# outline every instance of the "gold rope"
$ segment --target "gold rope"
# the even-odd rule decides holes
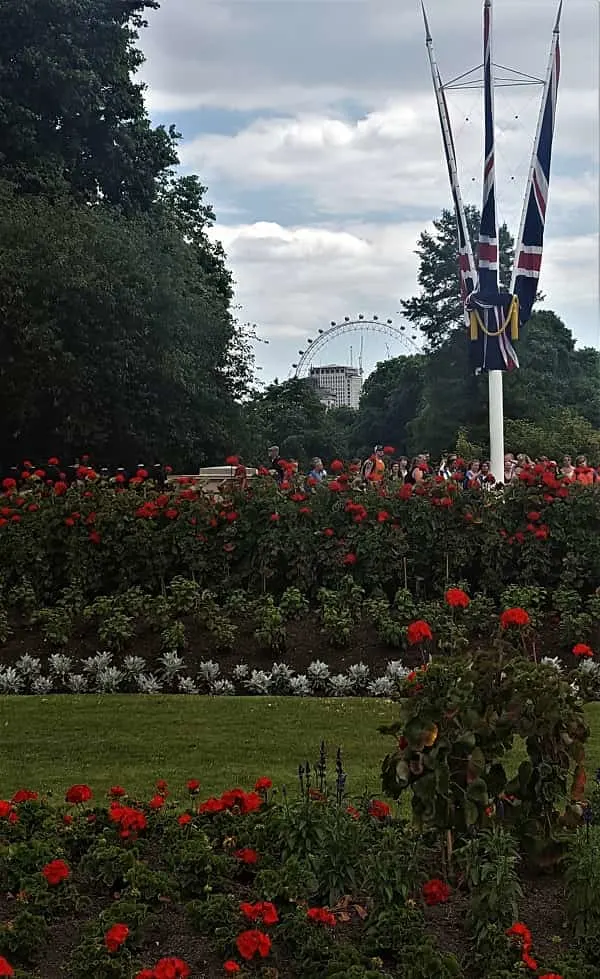
[[[491,331],[487,329],[478,311],[472,310],[469,317],[470,325],[470,340],[477,340],[478,336],[478,329],[481,329],[482,333],[489,337],[493,338],[499,336],[504,333],[509,326],[511,330],[511,339],[518,340],[519,334],[519,303],[517,295],[512,297],[505,319],[500,327],[497,331]]]

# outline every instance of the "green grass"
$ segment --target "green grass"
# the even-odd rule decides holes
[[[233,786],[251,787],[258,776],[269,775],[277,786],[286,785],[295,793],[297,765],[305,760],[316,761],[321,738],[327,742],[332,769],[336,746],[342,747],[350,795],[379,791],[379,769],[382,757],[393,743],[377,733],[377,726],[392,722],[398,711],[394,704],[373,699],[213,698],[176,696],[66,696],[44,697],[0,696],[0,797],[6,797],[19,787],[48,791],[62,799],[65,788],[74,782],[86,782],[101,796],[111,784],[120,783],[132,794],[148,795],[157,777],[168,779],[174,795],[185,796],[183,785],[190,776],[201,779],[203,797]],[[600,766],[600,703],[586,708],[592,732],[586,753],[589,772]]]
[[[184,783],[190,776],[201,779],[203,796],[218,793],[235,784],[249,789],[260,775],[269,775],[277,786],[285,784],[295,793],[298,764],[308,759],[312,763],[318,759],[320,740],[327,742],[332,770],[337,746],[342,747],[350,794],[361,794],[367,786],[376,793],[380,762],[391,741],[378,734],[377,726],[393,721],[397,710],[393,704],[372,699],[218,698],[175,696],[64,696],[46,697],[0,696],[0,797],[5,797],[19,786],[50,791],[61,797],[72,782],[85,782],[102,795],[111,784],[120,783],[132,794],[148,794],[158,777],[168,779],[174,795],[185,796]]]

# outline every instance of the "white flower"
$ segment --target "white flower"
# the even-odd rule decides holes
[[[288,693],[294,673],[293,669],[284,663],[275,663],[272,667],[271,675],[272,681],[272,688],[274,692],[282,694]]]
[[[211,694],[215,696],[234,696],[236,691],[234,685],[230,680],[224,679],[217,679],[211,686]]]
[[[367,689],[369,696],[378,697],[391,698],[395,692],[395,680],[389,676],[381,676],[371,681],[368,685]]]
[[[39,695],[44,695],[52,693],[53,688],[53,678],[49,676],[45,676],[39,675],[34,678],[32,682],[32,693]]]
[[[260,670],[253,670],[249,679],[244,680],[244,685],[249,691],[260,695],[264,695],[271,692],[272,681],[271,674]]]
[[[220,668],[219,664],[211,660],[207,661],[201,661],[198,666],[198,675],[204,682],[209,684],[215,681],[219,676],[220,672]]]
[[[330,674],[329,667],[323,662],[317,660],[310,663],[307,669],[306,673],[312,688],[316,692],[326,690]]]
[[[66,684],[73,694],[78,694],[87,692],[88,682],[88,678],[80,674],[69,674],[66,679]]]
[[[351,696],[354,692],[354,687],[352,679],[347,674],[338,674],[331,677],[329,681],[329,687],[331,695],[335,697],[344,697]]]
[[[163,672],[165,680],[170,681],[183,669],[185,664],[183,660],[176,651],[171,651],[167,652],[164,652],[159,659],[159,661],[163,667]]]
[[[395,680],[401,680],[405,678],[410,671],[405,667],[401,660],[388,661],[386,668],[386,675]]]
[[[24,677],[35,677],[41,673],[41,663],[39,658],[30,655],[26,653],[17,660],[15,666]]]
[[[52,674],[62,677],[69,673],[72,663],[71,657],[58,653],[50,655],[48,662],[51,675]]]
[[[152,674],[140,674],[135,677],[135,682],[139,693],[146,694],[159,694],[162,690],[162,681]]]
[[[235,680],[239,682],[244,680],[248,677],[249,673],[249,668],[247,664],[241,663],[234,667],[233,672],[234,681]]]
[[[311,685],[306,675],[298,675],[290,679],[290,691],[292,695],[306,697],[311,695]]]
[[[125,674],[120,670],[113,666],[98,671],[96,678],[96,688],[103,693],[113,693],[117,692],[121,684],[125,678]]]
[[[541,660],[541,665],[549,666],[555,668],[561,674],[563,670],[563,667],[559,657],[553,657],[553,658],[544,656]]]
[[[181,694],[188,695],[195,695],[199,692],[196,684],[192,678],[184,676],[179,678],[178,683],[178,689]]]
[[[17,694],[22,690],[24,683],[24,679],[13,666],[8,666],[0,671],[0,693]]]
[[[83,660],[83,667],[85,672],[96,674],[112,665],[113,654],[109,651],[97,652],[96,655]]]
[[[134,677],[144,672],[146,665],[145,659],[142,657],[134,655],[128,655],[124,658],[123,665],[124,672],[130,677]]]
[[[368,666],[361,662],[360,663],[350,665],[348,672],[349,678],[353,686],[358,690],[363,690],[366,686],[368,682],[370,671]]]

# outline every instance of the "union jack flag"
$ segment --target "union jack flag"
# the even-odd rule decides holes
[[[537,290],[541,266],[545,224],[551,166],[552,148],[556,114],[558,85],[560,73],[560,43],[559,34],[562,5],[561,1],[554,30],[548,80],[546,84],[538,128],[534,145],[532,164],[526,192],[520,232],[515,251],[512,290],[518,297],[520,306],[520,321],[523,325],[530,317]]]

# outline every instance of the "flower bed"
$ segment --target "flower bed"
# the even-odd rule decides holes
[[[68,590],[88,602],[100,595],[114,595],[137,584],[156,594],[178,573],[214,590],[243,588],[257,595],[267,591],[278,599],[290,583],[314,598],[320,586],[336,588],[347,573],[371,591],[381,587],[390,598],[402,586],[426,598],[439,596],[444,583],[463,582],[471,593],[482,592],[497,600],[507,585],[536,583],[550,590],[567,586],[584,596],[593,594],[600,580],[600,556],[594,542],[600,529],[600,493],[597,488],[565,483],[543,470],[526,474],[527,480],[498,494],[474,490],[459,492],[454,483],[432,481],[425,486],[358,490],[339,480],[307,492],[298,488],[279,491],[270,478],[256,477],[250,488],[223,499],[212,499],[183,484],[163,493],[150,483],[141,482],[126,490],[89,479],[69,488],[58,482],[52,488],[30,480],[30,489],[20,493],[8,486],[0,503],[0,563],[3,594],[23,605],[54,606]]]

